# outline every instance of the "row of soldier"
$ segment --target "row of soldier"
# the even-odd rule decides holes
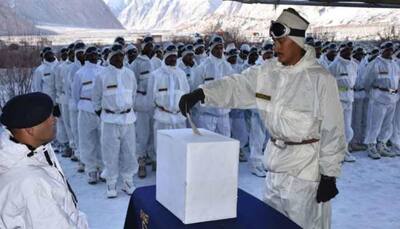
[[[260,50],[247,44],[242,44],[238,50],[233,43],[225,45],[222,37],[214,35],[207,46],[201,38],[197,37],[192,44],[174,44],[169,42],[157,46],[151,36],[146,36],[140,44],[140,49],[131,43],[127,44],[122,37],[116,38],[114,44],[101,50],[94,46],[87,46],[80,40],[60,50],[61,62],[57,61],[51,48],[44,48],[42,54],[43,62],[35,71],[32,85],[33,91],[41,91],[49,94],[56,103],[62,114],[58,121],[57,141],[64,156],[78,162],[78,171],[88,173],[88,183],[94,184],[103,179],[107,181],[107,196],[111,198],[117,196],[116,186],[119,175],[122,179],[122,190],[130,194],[134,191],[133,176],[137,173],[142,178],[147,175],[146,165],[151,165],[152,170],[156,170],[156,131],[160,129],[185,128],[188,124],[185,117],[180,114],[178,105],[180,97],[202,84],[241,72],[254,65],[258,65],[268,61],[275,61],[272,42],[264,42]],[[360,149],[363,143],[367,145],[369,156],[375,159],[385,156],[394,156],[399,145],[398,133],[399,129],[394,117],[396,104],[399,76],[397,57],[392,43],[383,44],[380,51],[373,50],[367,55],[362,47],[353,48],[352,42],[344,42],[338,47],[333,43],[320,43],[308,38],[308,44],[315,46],[317,61],[333,74],[337,81],[345,119],[346,138],[352,149]],[[266,177],[262,161],[263,150],[269,139],[269,135],[256,110],[231,110],[200,106],[190,111],[196,126],[238,139],[240,143],[240,161],[247,161],[246,155],[250,154],[249,169],[255,176]],[[393,152],[386,146],[390,137],[394,148]],[[354,157],[347,153],[345,161],[355,161]],[[396,115],[398,124],[399,111]]]

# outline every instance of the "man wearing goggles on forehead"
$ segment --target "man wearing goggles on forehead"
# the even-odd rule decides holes
[[[200,101],[209,106],[227,108],[257,109],[271,136],[262,160],[267,170],[264,197],[264,201],[287,216],[303,228],[330,228],[331,220],[331,206],[329,200],[335,197],[338,193],[336,186],[336,179],[340,174],[341,166],[346,148],[346,143],[344,133],[344,123],[338,90],[334,77],[318,64],[312,47],[305,45],[305,32],[310,24],[293,9],[289,8],[283,11],[271,28],[271,35],[275,42],[274,50],[278,55],[277,61],[273,60],[261,65],[250,68],[241,73],[202,85],[191,93],[183,96],[180,102],[181,111],[186,115],[185,107],[190,108]]]

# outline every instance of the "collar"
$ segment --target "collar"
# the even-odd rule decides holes
[[[286,66],[281,63],[278,61],[276,61],[278,67],[282,68],[282,70],[290,71],[295,72],[300,72],[306,69],[312,65],[315,64],[317,59],[315,57],[315,49],[312,47],[306,44],[304,48],[306,52],[304,56],[294,65]]]

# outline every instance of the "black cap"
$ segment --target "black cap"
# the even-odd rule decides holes
[[[48,118],[49,118],[53,111],[53,102],[51,98],[46,94],[39,92],[35,92],[22,95],[15,96],[7,102],[3,108],[2,113],[0,117],[0,122],[5,126],[10,129],[14,129],[29,128],[37,125],[43,122]]]

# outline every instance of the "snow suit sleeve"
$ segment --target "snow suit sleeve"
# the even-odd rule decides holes
[[[214,106],[224,108],[238,108],[244,109],[253,107],[254,109],[256,103],[256,99],[255,95],[256,93],[257,77],[261,72],[260,68],[261,67],[257,66],[244,71],[240,74],[236,74],[232,76],[226,77],[222,79],[211,82],[206,85],[201,85],[200,88],[202,88],[205,95],[205,104],[210,106]]]
[[[321,174],[328,176],[337,177],[340,175],[341,165],[347,147],[344,132],[344,119],[341,104],[339,98],[339,94],[335,78],[328,75],[325,75],[320,78],[319,97],[321,116],[321,125],[320,130],[321,134],[320,141],[319,165]]]

